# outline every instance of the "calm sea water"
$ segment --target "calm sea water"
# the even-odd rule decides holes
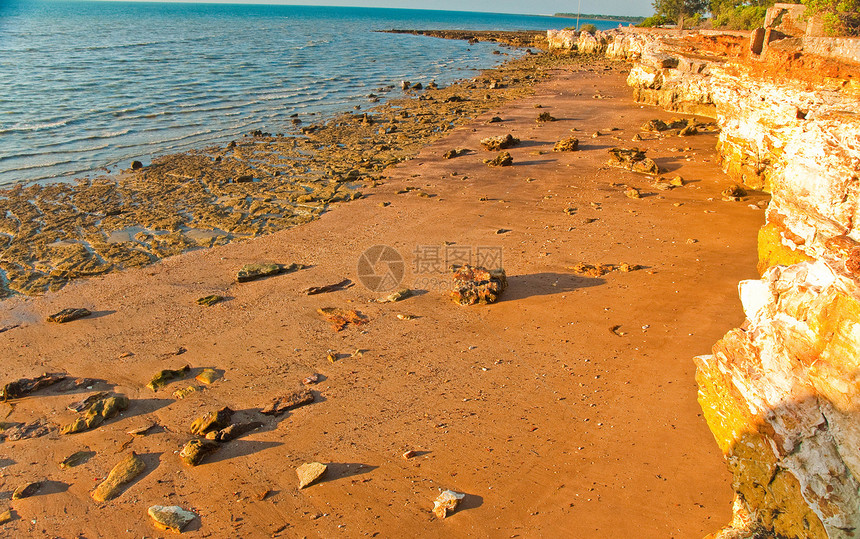
[[[297,113],[307,123],[369,102],[367,96],[380,87],[406,80],[447,84],[499,63],[504,57],[491,54],[496,45],[373,32],[393,28],[544,29],[571,26],[571,19],[477,13],[385,9],[249,5],[0,0],[0,184],[91,175],[101,167],[126,166],[133,158],[148,162],[153,156],[230,140],[255,129],[273,132],[290,132],[290,115]],[[611,28],[618,23],[592,21],[600,28]]]

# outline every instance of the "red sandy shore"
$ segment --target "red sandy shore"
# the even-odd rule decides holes
[[[0,535],[11,537],[161,537],[145,513],[150,505],[179,505],[200,515],[184,530],[187,537],[700,537],[730,520],[730,475],[697,407],[693,359],[744,318],[735,292],[738,280],[755,277],[755,237],[764,215],[744,202],[722,202],[719,193],[729,182],[718,166],[712,134],[631,143],[643,122],[673,115],[633,103],[620,71],[597,73],[569,68],[538,88],[536,95],[491,112],[389,171],[389,180],[358,201],[336,207],[315,222],[255,240],[177,256],[151,266],[88,280],[36,299],[16,298],[3,301],[0,326],[21,325],[0,334],[4,382],[49,371],[104,379],[131,399],[129,411],[94,431],[0,444],[0,511],[11,505],[16,519],[0,527]],[[416,273],[416,248],[424,254],[459,248],[477,257],[479,247],[500,247],[510,286],[497,304],[465,308],[451,303],[437,285],[444,274]],[[184,467],[177,455],[194,417],[226,405],[242,420],[263,420],[264,428],[228,443],[196,468]],[[394,247],[406,259],[404,286],[427,291],[403,302],[383,304],[357,280],[357,262],[363,250],[378,244]],[[670,191],[655,190],[646,176],[604,166],[611,146],[640,146],[663,167],[690,183]],[[144,386],[156,371],[186,365],[225,369],[225,378],[184,400],[174,400],[172,392],[194,380],[175,382],[155,393]],[[24,422],[43,417],[57,425],[73,419],[65,405],[86,395],[43,391],[14,403],[5,421]],[[96,504],[88,493],[132,449],[144,458],[148,469],[115,500]],[[277,418],[262,417],[257,410],[314,372],[324,375],[314,403]],[[310,265],[308,269],[241,285],[233,282],[238,267],[261,260]],[[513,167],[487,168],[479,139],[510,132],[524,142],[511,150]],[[368,324],[335,332],[315,311],[328,306],[356,309],[368,317]],[[645,269],[587,278],[568,269],[578,263],[636,263]],[[441,522],[429,512],[441,488],[467,493],[458,511]],[[331,464],[322,482],[298,491],[295,467],[313,460]],[[88,307],[96,315],[63,325],[45,324],[45,316],[67,307]],[[346,290],[307,297],[301,290],[348,278],[358,284]],[[96,452],[87,463],[62,471],[57,463],[78,449]],[[34,497],[9,501],[9,495],[20,483],[47,481]],[[552,153],[554,142],[575,133],[581,139],[579,152]],[[229,299],[208,309],[194,300],[214,292]],[[132,439],[126,432],[154,421],[162,427]],[[448,161],[441,155],[453,147],[475,151]],[[559,120],[537,125],[535,117],[546,110]],[[625,197],[626,185],[641,188],[643,199]],[[433,196],[397,192],[411,185]],[[400,456],[406,449],[420,452],[408,461]],[[341,354],[336,362],[327,361],[329,349]]]

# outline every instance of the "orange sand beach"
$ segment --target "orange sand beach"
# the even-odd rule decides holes
[[[738,280],[755,277],[755,232],[765,219],[755,192],[741,202],[725,202],[719,194],[731,181],[720,171],[713,132],[686,137],[647,135],[631,141],[647,121],[678,116],[632,102],[623,71],[574,65],[559,69],[531,95],[492,110],[423,149],[417,157],[387,169],[382,184],[304,225],[254,239],[173,256],[151,265],[80,281],[42,297],[5,299],[0,317],[3,383],[52,371],[95,380],[70,392],[55,386],[0,404],[6,425],[41,420],[51,430],[47,436],[0,443],[0,512],[11,509],[0,537],[167,537],[146,514],[151,505],[180,506],[196,515],[181,531],[186,537],[702,537],[731,519],[730,475],[697,405],[693,360],[744,318],[735,290]],[[500,259],[509,283],[497,304],[466,307],[450,302],[445,267],[451,262]],[[226,406],[234,411],[233,421],[263,425],[221,446],[194,468],[183,464],[179,454],[195,418]],[[414,290],[414,296],[390,304],[374,301],[389,294],[368,289],[358,274],[361,255],[374,246],[388,246],[403,259],[401,286]],[[57,432],[79,415],[66,407],[100,390],[127,395],[129,408],[97,428],[70,435]],[[662,191],[648,175],[606,166],[609,147],[645,149],[670,178],[682,176],[684,185]],[[95,502],[90,493],[132,451],[146,467],[111,500]],[[317,373],[312,403],[274,416],[259,413],[274,399],[304,387],[302,381]],[[519,138],[510,167],[488,167],[483,161],[498,154],[481,149],[480,139],[509,133]],[[247,283],[236,283],[236,273],[246,263],[304,264],[305,268]],[[317,311],[329,307],[358,311],[365,319],[336,331]],[[466,495],[445,520],[433,516],[433,500],[446,488]],[[145,386],[157,371],[190,365],[189,373],[155,391]],[[320,480],[300,490],[296,468],[312,461],[328,465]],[[46,323],[46,316],[66,308],[87,308],[93,315],[65,324]],[[580,139],[578,152],[552,152],[555,142],[573,135]],[[11,500],[13,490],[32,481],[41,483],[34,495]],[[344,281],[355,285],[309,296],[305,289]],[[205,367],[224,375],[209,385],[195,381]],[[61,468],[58,464],[77,451],[85,452],[80,464]],[[214,293],[226,299],[208,308],[195,300]],[[601,274],[586,265],[632,265]],[[442,154],[457,147],[471,150],[451,160]],[[191,386],[203,388],[180,399],[173,392]],[[375,273],[392,266],[372,260]],[[557,121],[534,121],[544,111]]]

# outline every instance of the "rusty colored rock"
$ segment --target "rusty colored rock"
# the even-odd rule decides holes
[[[513,165],[513,159],[509,152],[505,151],[497,155],[494,159],[484,161],[488,166],[495,167],[504,167]]]
[[[131,452],[128,456],[116,464],[109,474],[107,478],[94,489],[91,494],[92,498],[98,502],[102,502],[110,500],[120,495],[127,484],[131,482],[140,475],[144,471],[146,467],[143,461],[135,452]]]
[[[69,322],[83,318],[92,315],[91,311],[85,308],[67,308],[46,317],[48,322],[60,323],[60,324]]]
[[[503,269],[489,270],[485,268],[466,265],[458,268],[453,268],[452,279],[452,289],[451,296],[454,301],[462,305],[487,304],[496,302],[501,293],[507,286],[506,274]]]
[[[261,413],[267,415],[279,415],[295,408],[305,405],[313,403],[315,399],[313,393],[307,389],[299,389],[291,393],[283,396],[277,397],[268,405],[261,410]]]
[[[659,174],[660,170],[657,164],[651,159],[645,156],[645,152],[635,148],[630,149],[620,148],[613,148],[608,150],[610,158],[607,164],[611,166],[627,169],[636,172],[650,174]]]
[[[553,150],[555,152],[570,152],[578,150],[579,143],[579,139],[575,137],[570,137],[560,140],[554,145]]]
[[[508,149],[513,147],[520,143],[520,140],[509,133],[507,135],[488,137],[481,140],[480,143],[485,150],[490,151],[496,151]]]
[[[551,114],[547,112],[541,112],[536,119],[536,122],[539,123],[551,122],[556,121],[555,117],[551,116]]]
[[[340,331],[344,329],[349,325],[363,325],[369,321],[366,316],[355,310],[349,310],[331,307],[325,307],[317,310],[331,325],[335,331]]]

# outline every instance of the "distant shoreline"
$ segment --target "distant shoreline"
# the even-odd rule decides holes
[[[578,18],[588,20],[613,21],[614,22],[624,22],[636,24],[644,21],[647,17],[619,16],[587,14],[565,13],[555,13],[552,17],[563,18]]]

